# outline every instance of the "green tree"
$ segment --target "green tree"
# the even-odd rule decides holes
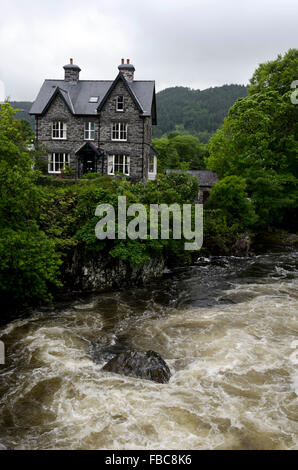
[[[298,49],[290,49],[284,56],[278,55],[277,59],[261,64],[256,70],[250,80],[250,84],[248,87],[248,91],[249,95],[262,92],[267,89],[274,90],[283,95],[289,91],[292,82],[298,79],[297,73],[298,73]]]
[[[29,121],[23,118],[16,120],[15,125],[19,130],[21,135],[22,140],[25,142],[29,142],[34,139],[35,136],[33,131],[31,127],[31,125]]]
[[[158,170],[161,172],[168,168],[173,169],[181,169],[186,170],[190,168],[193,169],[205,169],[205,160],[208,154],[208,149],[206,145],[200,142],[198,138],[190,135],[179,135],[176,131],[169,134],[168,138],[154,139],[152,144],[159,154],[158,163]]]
[[[298,107],[292,104],[290,98],[291,91],[290,86],[291,82],[296,79],[298,51],[291,49],[283,58],[279,56],[277,60],[260,65],[252,78],[248,97],[240,99],[231,108],[222,128],[211,139],[209,148],[210,156],[207,161],[207,168],[217,172],[220,177],[231,175],[236,175],[244,177],[247,183],[247,191],[255,205],[256,211],[259,216],[259,224],[265,226],[281,223],[289,213],[297,204],[297,185],[298,167],[297,163],[298,147]]]
[[[220,209],[226,218],[228,225],[232,225],[234,224],[238,227],[240,231],[250,227],[254,225],[257,219],[253,204],[248,197],[246,190],[247,185],[245,179],[239,176],[232,175],[234,176],[228,176],[216,183],[210,193],[207,203],[207,209]]]
[[[55,250],[55,243],[47,237],[45,233],[40,230],[37,221],[40,214],[40,205],[44,195],[40,188],[35,184],[37,176],[36,172],[32,169],[32,160],[26,152],[21,131],[14,117],[15,113],[8,103],[0,105],[0,290],[2,299],[7,300],[11,304],[25,304],[29,302],[49,299],[49,285],[59,285],[57,278],[60,259]]]

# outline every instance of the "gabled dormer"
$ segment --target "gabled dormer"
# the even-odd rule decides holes
[[[120,71],[116,78],[112,83],[109,89],[105,95],[102,99],[97,109],[97,110],[99,114],[102,110],[104,106],[109,99],[119,83],[122,83],[124,87],[130,96],[140,113],[140,115],[144,115],[144,110],[138,98],[134,92],[133,91],[132,82],[128,82],[124,74]],[[120,96],[121,96],[123,100],[123,95],[119,95]],[[123,105],[123,109],[124,111],[124,107]],[[118,99],[118,96],[117,97],[116,99]]]

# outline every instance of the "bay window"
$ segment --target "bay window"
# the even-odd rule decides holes
[[[112,155],[108,156],[108,174],[110,175],[114,175],[120,173],[128,176],[130,173],[130,157],[125,155]]]

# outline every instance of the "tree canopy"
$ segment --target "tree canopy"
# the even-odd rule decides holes
[[[291,213],[292,215],[297,206],[298,146],[298,106],[293,105],[290,98],[292,91],[290,85],[297,78],[298,62],[298,50],[292,49],[283,57],[279,56],[276,60],[260,65],[251,79],[247,97],[240,99],[232,106],[222,127],[211,139],[209,147],[210,156],[207,162],[207,168],[217,172],[220,177],[235,175],[245,178],[249,197],[255,205],[260,225],[274,225],[281,222]]]
[[[60,258],[55,249],[55,245],[38,226],[38,220],[40,216],[40,205],[44,197],[36,183],[37,174],[32,168],[32,160],[26,152],[24,144],[24,136],[18,122],[14,118],[15,112],[8,103],[0,105],[0,288],[2,301],[9,299],[10,304],[20,302],[25,305],[27,300],[34,301],[47,298],[49,284],[58,285],[57,275],[60,262]]]
[[[205,168],[205,159],[208,154],[208,149],[206,144],[201,143],[197,137],[189,135],[181,135],[177,132],[171,132],[167,138],[153,139],[153,145],[159,154],[158,163],[158,170],[161,172],[168,168],[173,169],[181,169],[186,170],[190,169],[195,170],[201,170]]]

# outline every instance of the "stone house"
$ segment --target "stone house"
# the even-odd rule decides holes
[[[135,67],[128,61],[120,60],[119,72],[114,81],[100,80],[80,80],[79,76],[81,70],[70,58],[70,63],[64,66],[65,75],[63,80],[45,80],[30,111],[35,116],[36,128],[36,141],[44,145],[47,151],[48,174],[59,175],[64,168],[71,168],[73,176],[80,178],[86,173],[95,172],[105,175],[124,175],[133,181],[143,181],[156,178],[157,166],[156,152],[152,146],[152,125],[156,124],[155,81],[134,80]]]

